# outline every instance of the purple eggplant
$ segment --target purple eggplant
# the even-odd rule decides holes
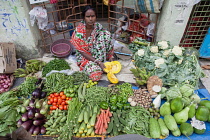
[[[45,123],[45,119],[36,119],[38,120],[34,120],[33,123],[35,126],[43,125]]]
[[[32,93],[32,95],[34,98],[39,99],[41,95],[41,91],[42,92],[40,88],[36,88]]]
[[[20,127],[21,126],[23,122],[22,119],[19,119],[17,122],[17,127]]]
[[[29,120],[27,121],[22,124],[20,125],[28,131],[32,125],[33,124],[33,120]]]
[[[41,134],[45,134],[46,132],[46,128],[43,126],[41,126],[40,134],[41,132]]]
[[[22,121],[24,122],[28,120],[28,112],[27,112],[23,114],[21,118]]]
[[[40,98],[45,98],[47,94],[47,92],[42,92]]]
[[[33,119],[35,116],[35,108],[31,108],[33,109],[28,110],[28,117],[29,119]]]
[[[31,107],[35,107],[35,99],[31,99],[29,103],[30,108]]]
[[[35,109],[35,113],[39,113],[40,111],[40,109],[36,108]]]
[[[43,114],[39,113],[35,113],[35,118],[38,119],[44,119],[45,117]]]
[[[33,134],[34,130],[36,127],[35,125],[32,125],[28,131],[30,134]]]
[[[42,78],[39,78],[37,82],[35,83],[37,86],[42,82]]]
[[[38,135],[40,132],[40,126],[36,126],[33,132],[33,135]]]

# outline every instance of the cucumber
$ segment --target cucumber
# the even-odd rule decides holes
[[[178,127],[175,131],[171,131],[172,135],[177,137],[181,135],[181,132],[179,128]]]
[[[107,132],[108,134],[112,132],[111,131],[113,130],[113,119],[114,121],[113,117],[112,117],[109,124],[108,125]]]
[[[114,123],[118,128],[119,126],[119,120],[117,115],[115,111],[114,113],[113,111]]]
[[[87,116],[89,116],[87,111],[85,109],[84,114],[84,123],[87,124],[88,122],[89,117]]]
[[[164,121],[166,125],[169,130],[174,131],[178,129],[178,126],[173,116],[171,115],[165,115],[164,117]]]
[[[94,126],[95,124],[96,119],[97,115],[98,114],[94,113],[91,118],[89,123],[90,123],[91,126]]]
[[[151,138],[158,139],[160,138],[161,134],[160,127],[158,121],[154,118],[150,118],[149,123],[149,131]]]
[[[164,137],[169,135],[169,131],[164,122],[162,118],[159,118],[158,121],[160,127],[161,135],[164,136]]]
[[[83,109],[78,117],[78,122],[82,122],[84,118],[84,111]]]

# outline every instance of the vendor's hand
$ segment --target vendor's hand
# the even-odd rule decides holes
[[[100,62],[98,63],[102,70],[104,70],[105,66],[103,62]]]

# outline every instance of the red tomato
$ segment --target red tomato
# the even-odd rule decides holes
[[[54,110],[55,110],[59,107],[53,105],[52,108]]]
[[[49,101],[51,97],[49,96],[47,98]]]
[[[60,96],[64,95],[64,92],[62,91],[58,94],[60,94]]]
[[[59,98],[57,102],[58,106],[59,105],[62,103],[62,99]]]
[[[57,106],[57,103],[53,102],[52,104],[53,106]]]
[[[57,97],[54,97],[54,102],[57,103],[58,99]]]
[[[61,98],[62,99],[66,99],[66,95],[62,95]]]
[[[54,97],[54,94],[52,93],[51,92],[50,97]]]
[[[54,98],[51,98],[50,101],[52,104],[54,102]]]
[[[51,105],[51,102],[50,101],[46,102],[49,104],[47,105]]]
[[[50,106],[50,110],[53,110],[53,106]]]
[[[66,105],[66,102],[64,101],[62,101],[61,105]]]
[[[64,105],[64,110],[67,110],[67,105]]]
[[[59,96],[59,93],[54,93],[54,96],[57,97]]]
[[[63,105],[59,105],[59,109],[62,110],[64,109],[64,106]]]

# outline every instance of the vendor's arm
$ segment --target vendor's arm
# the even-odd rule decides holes
[[[80,52],[85,58],[96,63],[100,66],[102,70],[105,68],[105,65],[103,64],[104,63],[96,59],[90,55],[84,52]]]

